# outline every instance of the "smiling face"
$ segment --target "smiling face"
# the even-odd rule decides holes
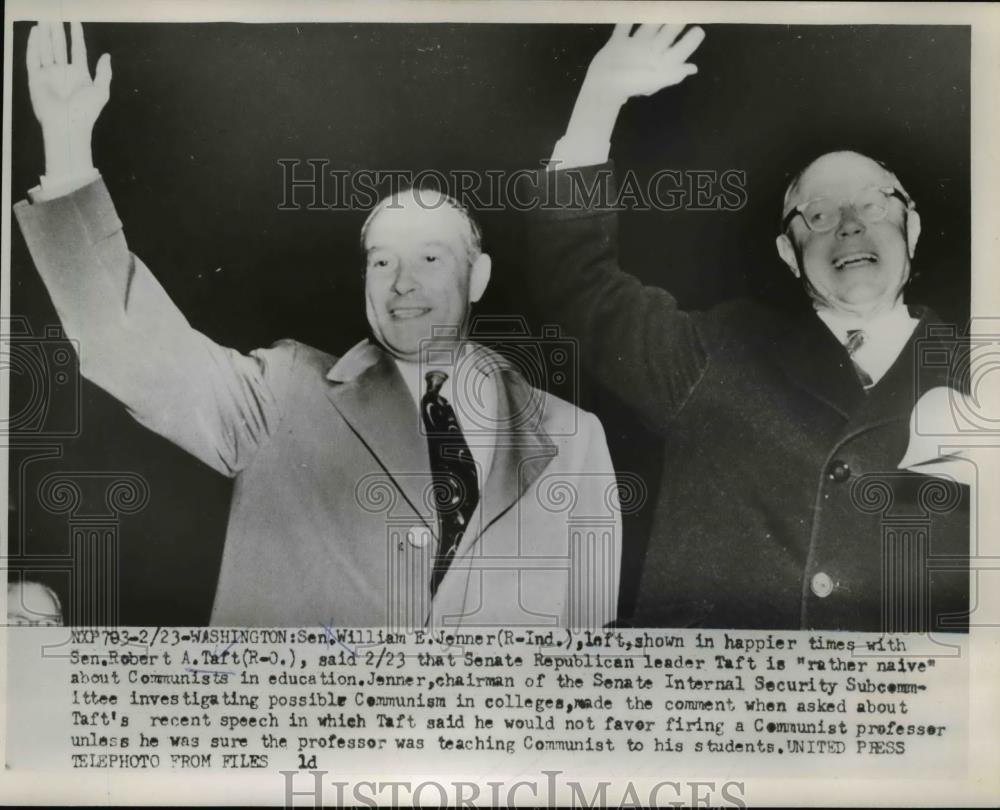
[[[890,197],[886,216],[878,222],[866,222],[856,206],[852,204],[878,188],[901,188],[896,177],[868,157],[852,152],[835,152],[820,157],[805,170],[787,195],[784,210],[786,216],[798,205],[822,198],[830,199],[837,205],[834,228],[826,232],[810,231],[801,215],[794,216],[785,233],[778,236],[777,245],[780,256],[798,278],[804,273],[808,291],[818,305],[864,317],[892,308],[900,296],[910,273],[910,263],[919,233],[919,216],[895,197]]]
[[[490,257],[479,252],[470,224],[464,213],[451,206],[443,196],[427,191],[406,191],[376,208],[364,231],[366,306],[368,321],[375,336],[386,349],[400,359],[416,361],[430,349],[456,345],[464,337],[471,304],[479,300],[486,288],[490,274]]]

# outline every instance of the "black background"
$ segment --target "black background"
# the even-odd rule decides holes
[[[279,211],[283,188],[279,159],[328,159],[331,169],[513,169],[537,167],[563,132],[588,62],[610,34],[610,27],[581,25],[97,24],[85,26],[92,67],[101,52],[112,53],[112,96],[95,129],[94,155],[124,222],[131,249],[143,258],[194,326],[219,342],[246,350],[289,336],[339,355],[364,335],[365,327],[357,236],[366,211]],[[782,193],[790,176],[822,151],[848,147],[886,161],[916,200],[924,223],[909,298],[932,305],[945,319],[962,325],[968,318],[970,281],[969,32],[967,27],[714,25],[694,58],[700,73],[681,85],[625,106],[611,150],[619,171],[633,169],[641,179],[661,168],[745,171],[748,204],[739,212],[631,211],[621,215],[622,265],[650,283],[666,286],[688,307],[701,308],[738,295],[753,295],[795,306],[800,293],[773,249]],[[81,436],[57,443],[24,434],[11,462],[10,566],[44,579],[29,558],[67,553],[68,517],[50,514],[38,504],[37,481],[49,471],[135,472],[147,479],[152,497],[144,509],[119,521],[119,620],[129,624],[201,624],[208,620],[225,528],[231,483],[135,424],[106,393],[83,382]],[[555,391],[602,416],[616,468],[642,474],[653,493],[663,448],[644,434],[610,392],[597,390],[584,378]],[[486,249],[494,257],[494,279],[478,313],[531,315],[536,328],[543,322],[519,296],[507,270],[518,263],[520,214],[506,211],[482,214]],[[12,196],[19,200],[44,169],[40,130],[31,112],[23,60],[28,24],[14,29]],[[58,321],[15,225],[12,246],[12,314],[25,318],[36,336]],[[621,612],[628,615],[650,513],[648,508],[627,519]],[[11,414],[31,398],[30,381],[12,371]],[[70,419],[73,397],[52,395],[50,419]],[[47,577],[66,601],[66,578]],[[60,457],[40,460],[41,446],[52,446]],[[78,512],[101,512],[101,503],[85,501]]]

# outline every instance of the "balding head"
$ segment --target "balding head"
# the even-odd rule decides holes
[[[878,161],[866,155],[850,150],[841,150],[826,153],[818,157],[797,173],[786,189],[783,202],[783,219],[794,206],[824,194],[815,195],[815,191],[825,191],[836,186],[837,181],[848,181],[853,178],[866,176],[874,185],[895,187],[906,192],[896,175]]]
[[[429,211],[442,211],[446,216],[450,214],[458,217],[461,223],[459,229],[471,263],[482,253],[482,232],[480,226],[467,207],[451,196],[437,189],[413,187],[408,187],[383,198],[373,207],[361,228],[360,239],[362,252],[366,252],[366,241],[368,233],[377,218],[383,211],[397,209],[423,209]]]

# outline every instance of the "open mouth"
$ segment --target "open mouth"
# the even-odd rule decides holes
[[[397,307],[390,309],[390,316],[396,320],[407,320],[417,318],[423,316],[431,311],[430,307]]]
[[[878,255],[870,252],[858,252],[845,255],[835,259],[833,263],[836,270],[847,270],[874,264],[878,262]]]

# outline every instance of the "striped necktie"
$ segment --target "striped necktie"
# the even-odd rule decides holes
[[[861,384],[866,390],[871,387],[874,383],[871,377],[854,359],[854,355],[864,344],[866,340],[866,333],[860,329],[852,329],[847,332],[848,339],[844,345],[850,358],[856,374]]]
[[[456,552],[468,522],[479,501],[478,478],[474,461],[451,404],[439,393],[448,375],[441,371],[431,371],[426,374],[427,390],[421,401],[423,423],[426,430],[435,504],[438,513],[439,535],[440,540],[431,581],[431,593],[435,593]]]

